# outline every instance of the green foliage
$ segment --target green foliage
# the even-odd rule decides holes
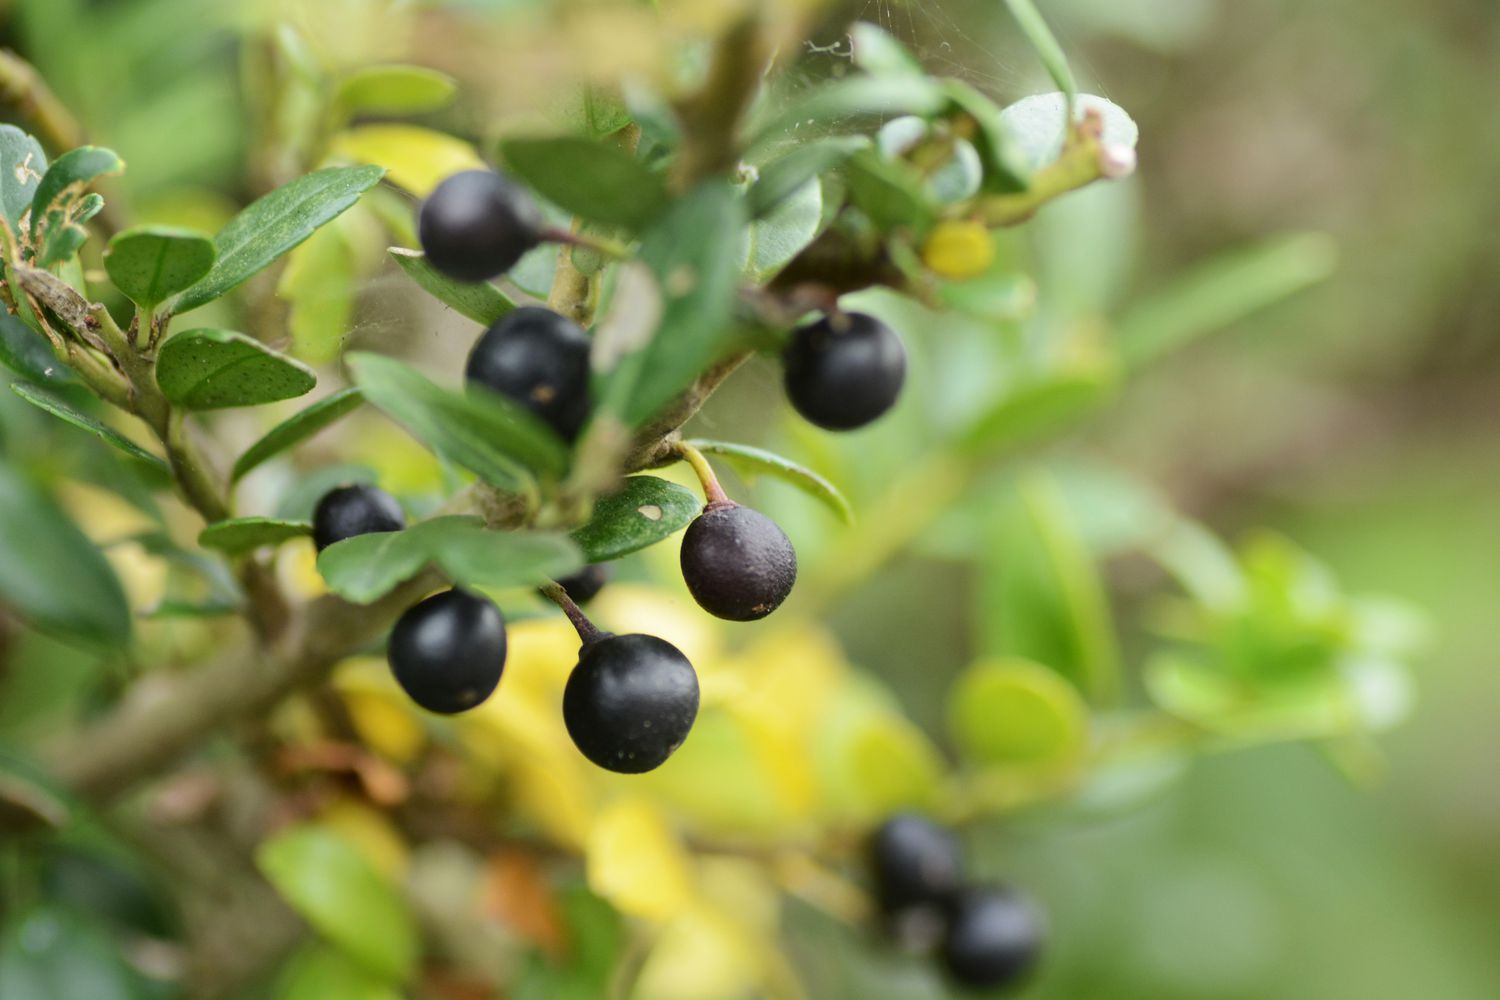
[[[197,539],[201,546],[221,551],[230,556],[239,556],[265,546],[275,546],[294,538],[310,536],[312,529],[310,523],[261,517],[243,517],[213,523],[206,526]]]
[[[33,137],[12,125],[0,125],[0,206],[13,232],[20,233],[22,216],[31,208],[41,180],[47,168],[47,159],[39,143]]]
[[[273,428],[241,455],[231,471],[231,481],[237,481],[266,462],[305,441],[364,405],[364,395],[358,388],[347,388],[334,393],[298,412]]]
[[[663,208],[669,199],[662,180],[617,145],[579,137],[513,138],[501,142],[501,153],[510,171],[558,207],[585,220],[636,230],[648,224]]]
[[[586,561],[593,563],[616,559],[654,544],[685,528],[701,511],[701,504],[691,491],[662,479],[650,476],[633,476],[627,478],[619,490],[603,495],[596,501],[590,522],[571,533],[572,540],[583,550]]]
[[[812,470],[780,455],[765,450],[731,442],[701,439],[694,439],[688,444],[706,453],[722,455],[747,472],[769,474],[788,482],[822,502],[845,523],[851,523],[854,518],[852,507],[836,486]]]
[[[212,268],[218,254],[211,238],[191,231],[166,227],[139,227],[118,234],[110,242],[103,261],[111,280],[120,291],[148,312],[203,279]]]
[[[429,265],[421,252],[392,246],[388,252],[401,269],[426,292],[465,316],[488,327],[516,308],[515,304],[495,286],[486,282],[472,283],[461,283],[444,276]]]
[[[358,69],[348,74],[339,83],[335,103],[350,115],[411,115],[439,110],[452,102],[457,93],[457,81],[447,74],[420,65],[380,65]]]
[[[14,918],[0,943],[0,992],[9,1000],[54,1000],[61,997],[88,997],[92,1000],[144,1000],[144,987],[140,976],[128,967],[103,930],[77,915],[40,907]]]
[[[11,387],[15,394],[40,409],[83,431],[93,435],[134,459],[154,467],[163,473],[167,472],[167,464],[163,459],[147,451],[115,430],[84,413],[53,392],[21,382],[14,382]]]
[[[315,388],[317,378],[311,369],[264,346],[243,334],[225,330],[195,329],[175,334],[162,345],[156,367],[156,381],[168,400],[193,410],[202,410],[259,405],[300,396]]]

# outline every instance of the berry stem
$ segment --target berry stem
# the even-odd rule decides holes
[[[581,641],[586,645],[604,637],[608,634],[597,628],[570,597],[562,586],[554,581],[550,581],[540,589],[546,597],[555,603],[570,621],[579,635]]]
[[[555,227],[542,230],[540,235],[544,241],[591,249],[610,259],[617,260],[627,260],[631,255],[628,246],[615,240],[594,235],[588,235],[574,231]]]
[[[678,441],[674,445],[674,451],[690,465],[699,479],[709,505],[727,505],[732,503],[721,486],[706,456],[697,448],[685,442]]]

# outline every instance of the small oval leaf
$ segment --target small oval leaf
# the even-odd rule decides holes
[[[39,184],[47,170],[46,156],[37,140],[22,130],[12,125],[0,125],[0,206],[13,230],[20,233],[22,219],[31,208]]]
[[[457,92],[457,82],[452,76],[423,66],[397,64],[366,67],[353,71],[338,84],[337,100],[344,110],[352,114],[405,115],[421,114],[439,109],[451,103]]]
[[[244,452],[234,465],[230,481],[236,482],[268,460],[301,443],[363,405],[364,397],[360,389],[348,388],[335,393],[315,403],[280,423]]]
[[[156,367],[158,385],[168,400],[191,409],[200,410],[263,404],[296,397],[311,391],[317,380],[311,369],[266,347],[248,336],[226,330],[199,329],[184,331],[171,337],[162,345]]]
[[[742,444],[714,440],[696,439],[687,443],[705,453],[723,455],[737,465],[752,472],[762,472],[781,478],[822,502],[846,523],[853,523],[853,512],[848,501],[832,483],[812,470],[774,453]]]
[[[166,227],[138,227],[118,234],[112,239],[104,256],[105,269],[118,290],[144,309],[151,309],[202,279],[212,269],[217,253],[213,240],[208,236],[188,230]]]
[[[263,517],[245,517],[216,522],[205,527],[199,535],[198,541],[201,546],[218,550],[232,557],[245,554],[263,546],[274,546],[295,538],[312,535],[312,526],[306,522],[282,520]]]
[[[572,533],[571,537],[582,549],[586,560],[591,563],[612,560],[654,544],[684,528],[698,515],[702,506],[696,495],[684,487],[653,476],[634,476],[626,479],[621,490],[598,498],[590,522]]]
[[[455,281],[440,273],[429,264],[422,252],[393,246],[387,251],[406,274],[424,290],[459,313],[486,326],[490,326],[516,308],[515,303],[495,286],[487,282],[469,284]]]
[[[636,229],[651,221],[667,203],[667,191],[662,179],[618,146],[577,136],[563,136],[551,138],[518,138],[502,141],[501,152],[508,168],[542,196],[566,211],[590,221]]]
[[[975,763],[990,765],[1013,765],[1029,767],[1061,767],[1077,762],[1085,749],[1087,734],[1087,710],[1073,685],[1048,668],[1022,659],[984,661],[968,669],[957,679],[948,697],[948,728],[957,746]]]

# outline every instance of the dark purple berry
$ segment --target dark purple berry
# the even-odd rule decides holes
[[[397,682],[418,705],[434,713],[453,714],[473,708],[489,697],[499,683],[507,654],[507,638],[504,620],[499,608],[483,597],[457,589],[436,594],[409,608],[396,623],[388,642],[388,659]]]
[[[535,414],[570,442],[575,438],[589,415],[590,338],[577,324],[550,310],[539,307],[522,307],[508,314],[483,334],[471,350],[465,371],[469,382],[502,395]]]
[[[912,907],[945,905],[957,895],[962,885],[962,852],[956,839],[950,831],[921,816],[904,814],[890,818],[877,829],[870,842],[870,854],[877,897],[883,911],[890,915]]]
[[[1039,914],[1024,896],[1008,888],[974,888],[965,891],[953,904],[942,948],[943,962],[954,982],[979,991],[1015,984],[1034,966],[1042,945],[1044,930]]]
[[[556,581],[576,604],[585,604],[597,596],[613,574],[609,563],[595,563],[586,566],[577,572],[562,578]]]
[[[487,170],[473,170],[452,175],[439,184],[421,207],[418,225],[420,241],[429,263],[440,272],[459,281],[475,283],[494,278],[510,270],[523,255],[540,243],[543,217],[533,198],[507,175]]]
[[[395,499],[380,489],[369,485],[350,485],[331,490],[320,499],[313,513],[313,537],[316,548],[320,551],[337,542],[367,533],[399,531],[405,527],[405,514]]]
[[[786,392],[794,408],[811,423],[830,430],[847,430],[864,426],[886,413],[898,399],[906,374],[906,352],[900,339],[890,327],[874,317],[859,312],[831,315],[796,330],[784,354]]]
[[[774,611],[790,593],[797,576],[796,552],[784,532],[770,518],[750,508],[730,502],[710,503],[688,528],[682,542],[680,560],[684,580],[699,606],[715,616],[734,621],[759,620]]]
[[[579,751],[594,764],[611,771],[630,774],[649,772],[664,763],[686,738],[696,717],[700,699],[697,676],[689,660],[675,647],[661,639],[644,634],[602,635],[585,643],[564,691],[563,714],[566,727]]]

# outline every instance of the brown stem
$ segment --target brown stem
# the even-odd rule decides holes
[[[571,598],[560,584],[552,581],[541,588],[543,594],[560,608],[576,630],[582,643],[586,645],[609,635],[596,627]]]

